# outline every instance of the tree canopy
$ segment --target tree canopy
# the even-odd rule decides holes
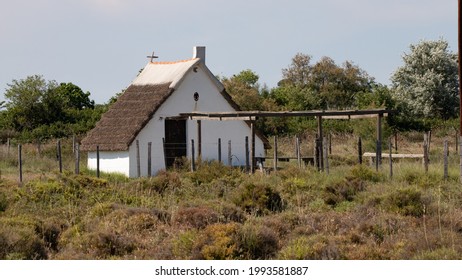
[[[395,71],[391,78],[394,97],[405,107],[404,113],[408,114],[412,117],[417,117],[432,118],[437,117],[445,119],[451,118],[457,116],[459,103],[458,90],[458,78],[457,55],[453,53],[449,50],[448,44],[444,39],[433,41],[422,41],[415,45],[410,45],[410,52],[403,55],[403,60],[404,64]]]

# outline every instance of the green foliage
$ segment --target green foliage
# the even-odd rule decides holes
[[[414,188],[409,187],[407,188],[402,188],[398,189],[387,196],[384,202],[385,206],[391,211],[399,213],[403,215],[410,216],[420,217],[424,214],[425,204],[422,195],[421,191]]]
[[[283,210],[284,206],[282,199],[278,192],[274,190],[269,186],[265,186],[264,184],[257,184],[250,182],[245,182],[235,190],[235,192],[233,200],[235,204],[243,209],[244,211],[258,215],[262,215],[268,213],[269,211],[274,212],[278,212]]]
[[[55,81],[46,81],[42,76],[34,75],[21,80],[13,80],[6,90],[5,95],[7,101],[5,106],[7,110],[0,112],[2,116],[2,121],[0,121],[0,130],[2,134],[12,134],[7,131],[14,131],[20,134],[21,140],[30,142],[43,139],[67,137],[73,134],[80,134],[85,132],[92,128],[101,115],[108,108],[105,106],[95,106],[94,101],[90,100],[90,92],[84,93],[79,87],[71,83],[62,83],[58,85]],[[0,135],[3,140],[11,135]]]
[[[241,258],[248,259],[267,259],[272,257],[276,253],[279,248],[279,240],[275,232],[271,229],[263,225],[248,222],[243,225],[238,234],[237,241],[238,250]]]
[[[201,258],[208,260],[230,260],[238,258],[238,244],[236,243],[238,234],[241,227],[238,223],[230,223],[228,224],[215,224],[207,226],[204,231],[200,238],[201,242],[196,246],[200,250]]]
[[[434,41],[422,41],[415,45],[410,45],[410,53],[404,54],[403,59],[404,65],[398,68],[393,75],[391,79],[393,84],[393,92],[398,101],[402,103],[403,109],[401,113],[414,117],[418,117],[433,118],[437,117],[445,119],[457,116],[459,103],[458,90],[458,78],[457,55],[449,51],[447,41],[441,39]]]

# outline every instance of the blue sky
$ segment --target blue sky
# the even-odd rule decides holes
[[[312,55],[314,63],[324,56],[330,56],[338,65],[347,60],[352,61],[381,83],[389,85],[389,77],[402,63],[402,55],[409,50],[409,45],[424,40],[446,39],[453,53],[457,51],[457,0],[307,0],[227,0],[163,0],[0,0],[0,100],[4,100],[3,93],[13,79],[22,79],[30,75],[43,75],[46,80],[55,80],[59,82],[71,82],[90,92],[92,98],[98,103],[104,103],[112,96],[128,86],[142,67],[148,62],[146,56],[155,51],[161,62],[191,58],[193,45],[203,45],[207,47],[206,63],[215,75],[230,76],[246,69],[254,70],[260,77],[260,84],[274,87],[281,78],[281,69],[289,65],[293,56],[299,52]]]

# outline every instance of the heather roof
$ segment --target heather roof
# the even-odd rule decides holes
[[[158,109],[163,103],[177,88],[189,71],[199,67],[204,70],[222,95],[235,110],[240,110],[239,106],[234,102],[224,88],[222,84],[201,61],[200,57],[191,59],[171,62],[150,62],[146,66],[126,90],[102,117],[100,121],[96,124],[95,128],[88,132],[86,137],[82,141],[81,149],[84,151],[95,151],[98,144],[100,151],[126,151],[139,133],[149,121]],[[259,137],[268,145],[266,138],[259,133]]]
[[[126,90],[102,117],[100,121],[97,123],[95,128],[88,132],[86,137],[82,141],[82,150],[91,151],[95,151],[98,144],[101,151],[119,151],[128,150],[129,146],[141,130],[147,123],[162,104],[171,94],[174,90],[169,87],[168,83],[153,85],[131,85]]]

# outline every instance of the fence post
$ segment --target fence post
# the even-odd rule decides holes
[[[195,152],[194,139],[191,139],[191,170],[193,173],[196,169],[195,162]]]
[[[273,167],[274,171],[277,171],[277,165],[278,157],[277,153],[278,149],[278,145],[277,136],[274,136],[274,143],[273,147],[274,151],[273,160]]]
[[[362,155],[362,141],[361,137],[358,137],[358,159],[360,166],[363,162]]]
[[[151,177],[152,175],[152,161],[151,154],[152,146],[152,142],[148,142],[148,150],[147,161],[148,159],[147,166],[147,173],[148,177]]]
[[[393,178],[393,169],[392,152],[392,141],[390,136],[389,141],[389,162],[390,174],[389,172],[390,179]]]
[[[96,175],[98,179],[100,176],[100,156],[99,145],[97,145],[96,148],[96,160],[97,166]]]
[[[425,133],[423,146],[424,162],[424,168],[426,173],[428,173],[429,158],[428,151],[428,138]]]
[[[301,162],[300,145],[300,140],[298,136],[296,138],[296,155],[297,159],[298,167],[301,168]]]
[[[10,138],[7,138],[7,155],[9,158],[10,152]]]
[[[78,175],[80,171],[80,150],[79,143],[75,143],[74,151],[75,159],[75,174]]]
[[[249,150],[249,140],[248,136],[245,136],[245,160],[246,168],[246,172],[249,172],[250,171],[250,167]]]
[[[221,138],[218,138],[218,160],[221,164],[222,157],[221,150]]]
[[[447,138],[445,138],[444,143],[444,180],[447,180],[448,178],[448,142]]]
[[[323,144],[324,150],[324,164],[326,173],[329,174],[330,170],[329,170],[328,149],[328,138],[324,137],[323,139],[324,145]]]
[[[230,139],[228,142],[228,165],[231,166],[232,166],[232,144]]]
[[[58,140],[57,143],[57,157],[59,164],[59,172],[62,173],[62,161],[61,144],[61,140]]]
[[[18,144],[18,157],[19,173],[19,183],[22,184],[23,178],[22,160],[22,145],[20,144]]]
[[[140,149],[139,140],[136,140],[136,155],[137,171],[137,177],[139,178],[141,175],[141,170],[140,153]]]

